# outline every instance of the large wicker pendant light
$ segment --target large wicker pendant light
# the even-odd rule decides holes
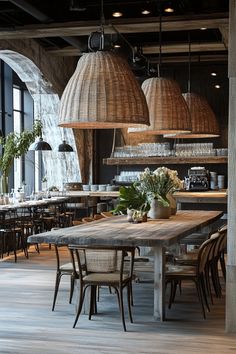
[[[143,93],[134,75],[125,60],[110,52],[101,51],[84,54],[81,58],[73,75],[69,81],[62,95],[59,117],[60,117],[59,126],[73,128],[97,128],[121,128],[131,126],[136,126],[142,124],[149,124],[149,118],[147,104]]]
[[[69,81],[62,95],[59,117],[59,126],[73,128],[87,128],[91,129],[106,128],[120,128],[145,124],[149,125],[149,116],[147,104],[143,93],[135,77],[126,61],[113,53],[104,50],[104,27],[105,21],[103,7],[103,0],[101,0],[101,21],[100,30],[91,34],[88,43],[89,49],[93,51],[82,56],[73,75]],[[93,35],[99,39],[99,51],[93,47]]]
[[[208,138],[217,137],[220,135],[219,126],[215,115],[213,111],[205,98],[197,94],[188,92],[183,94],[183,96],[186,101],[190,111],[192,128],[192,132],[189,134],[178,134],[168,137],[177,138],[189,138],[187,139],[196,138]]]
[[[190,113],[191,122],[192,130],[190,134],[181,134],[181,133],[173,135],[167,137],[174,138],[190,139],[195,138],[208,138],[217,137],[220,135],[219,126],[217,119],[212,109],[205,98],[195,93],[191,93],[191,48],[190,33],[189,36],[189,50],[188,73],[188,92],[182,94],[188,106]]]
[[[187,105],[183,97],[182,97],[180,89],[177,83],[173,80],[165,78],[158,77],[154,78],[150,78],[144,81],[142,85],[142,88],[146,97],[147,103],[149,108],[150,126],[148,127],[143,127],[135,129],[130,128],[128,133],[134,133],[141,132],[146,134],[155,135],[182,133],[186,133],[191,131],[191,128],[189,112]]]
[[[188,133],[191,131],[190,114],[186,103],[182,95],[178,84],[174,80],[160,77],[161,57],[161,3],[158,11],[160,11],[159,27],[159,54],[158,77],[150,78],[144,81],[142,85],[142,88],[145,95],[149,111],[150,126],[133,129],[134,128],[128,129],[129,133],[139,133],[141,132],[146,134],[155,135],[182,133]]]

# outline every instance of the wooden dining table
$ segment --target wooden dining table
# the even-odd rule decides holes
[[[167,247],[179,242],[183,238],[194,232],[199,231],[203,228],[208,226],[218,220],[223,214],[223,212],[217,211],[182,210],[168,219],[150,219],[146,222],[138,223],[128,223],[126,216],[115,216],[72,227],[54,230],[30,236],[27,241],[30,243],[55,243],[64,245],[73,244],[77,245],[128,246],[147,246],[153,248],[154,258],[154,319],[165,320],[165,251]]]

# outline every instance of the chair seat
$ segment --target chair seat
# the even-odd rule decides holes
[[[199,253],[191,252],[180,256],[176,256],[175,259],[174,259],[177,264],[192,265],[193,265],[197,264],[198,254]]]
[[[87,282],[92,283],[90,282],[97,283],[95,282],[104,283],[111,283],[118,284],[120,279],[120,275],[118,271],[117,273],[95,273],[89,274],[83,277],[83,281],[86,283]],[[123,281],[129,278],[129,274],[124,273],[123,276]]]
[[[60,265],[60,270],[63,271],[71,271],[72,273],[73,269],[73,266],[71,262],[67,262],[69,263],[66,263],[62,265]],[[78,268],[75,269],[78,271]]]
[[[166,271],[166,275],[167,277],[172,275],[175,276],[181,275],[182,276],[187,276],[196,275],[196,267],[192,266],[181,266],[169,265]]]

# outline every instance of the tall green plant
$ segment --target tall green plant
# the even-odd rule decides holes
[[[36,120],[31,131],[27,130],[20,133],[13,132],[9,133],[6,137],[0,137],[0,144],[2,145],[3,151],[2,155],[0,158],[0,170],[3,176],[8,176],[10,172],[11,167],[15,158],[18,158],[23,155],[28,151],[30,145],[35,141],[36,137],[42,136],[42,124],[40,120]]]
[[[150,205],[148,201],[147,200],[147,194],[138,188],[137,188],[136,184],[132,184],[131,186],[121,186],[119,192],[119,203],[114,211],[113,212],[126,214],[127,213],[127,209],[133,209],[145,212],[149,211],[150,207]]]

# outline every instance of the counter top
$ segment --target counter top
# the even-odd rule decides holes
[[[186,191],[180,192],[175,192],[174,194],[175,199],[176,197],[177,202],[194,202],[217,203],[227,203],[227,195],[226,190],[221,190],[223,191],[214,191],[194,192],[190,192]],[[65,195],[68,197],[110,197],[112,198],[119,197],[119,191],[106,191],[102,192],[98,191],[97,192],[87,191],[67,191]]]
[[[175,198],[178,203],[222,203],[226,204],[227,202],[227,194],[226,190],[221,190],[223,191],[214,191],[194,192],[185,191],[183,192],[175,192],[174,195]]]
[[[68,191],[64,194],[68,197],[118,197],[119,195],[119,191],[95,191],[97,192],[89,191]]]

